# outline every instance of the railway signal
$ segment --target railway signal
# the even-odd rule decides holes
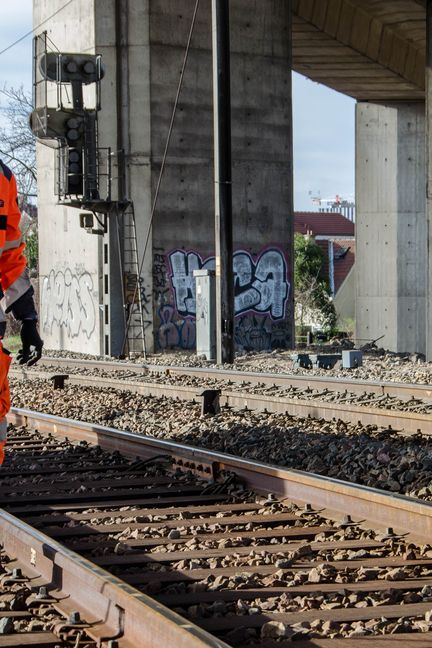
[[[36,137],[41,140],[58,140],[60,149],[58,158],[59,176],[58,184],[62,195],[80,197],[91,201],[99,199],[97,172],[97,112],[99,108],[99,83],[105,74],[100,55],[53,52],[45,51],[39,59],[37,72],[45,82],[55,83],[57,87],[56,106],[48,108],[46,104],[32,112],[30,118],[30,127]],[[83,87],[90,84],[97,84],[96,97],[96,107],[86,108],[83,99]],[[72,93],[67,102],[63,102],[64,88],[67,84],[71,87]]]

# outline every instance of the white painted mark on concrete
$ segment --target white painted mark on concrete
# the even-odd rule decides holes
[[[51,334],[54,326],[60,326],[65,328],[69,337],[74,338],[83,333],[89,340],[95,329],[96,325],[96,307],[93,295],[93,280],[90,274],[86,272],[79,275],[73,274],[69,268],[63,272],[51,270],[50,274],[44,278],[41,297],[42,313],[42,327],[45,332]]]

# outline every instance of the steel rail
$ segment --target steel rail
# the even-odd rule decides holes
[[[126,455],[146,458],[163,453],[170,454],[177,463],[207,475],[212,474],[215,478],[222,472],[235,473],[247,487],[258,492],[275,493],[279,497],[310,504],[316,510],[325,509],[343,516],[348,513],[358,521],[366,521],[380,527],[391,527],[401,533],[411,534],[414,539],[429,542],[432,535],[432,504],[402,495],[388,493],[371,487],[355,485],[336,479],[248,460],[216,452],[115,429],[21,409],[13,408],[8,420],[16,425],[28,426],[42,432],[99,445],[106,450],[116,450]]]
[[[402,431],[406,434],[414,434],[421,432],[428,435],[432,435],[432,417],[428,414],[419,413],[344,403],[332,403],[313,398],[309,400],[288,398],[275,395],[270,396],[222,389],[219,401],[221,405],[238,409],[247,409],[271,413],[277,413],[300,417],[309,417],[331,421],[337,418],[355,424],[359,422],[365,425],[374,425],[385,428]],[[114,376],[109,378],[96,376],[79,376],[75,374],[70,374],[67,382],[73,385],[122,390],[146,396],[157,397],[169,397],[174,399],[197,402],[201,396],[198,387],[120,380]],[[20,377],[32,377],[47,378],[48,374],[36,371],[28,372],[26,370],[13,368],[9,371],[11,376]]]
[[[176,376],[184,375],[202,378],[225,380],[236,382],[247,381],[253,383],[261,383],[286,387],[292,386],[302,388],[321,389],[327,387],[336,391],[347,391],[355,393],[364,393],[365,391],[381,395],[386,395],[404,398],[416,397],[424,399],[432,399],[432,386],[427,384],[407,383],[401,383],[389,381],[368,381],[361,379],[354,379],[308,375],[294,375],[287,373],[258,372],[220,369],[212,367],[190,367],[166,365],[141,364],[122,361],[96,360],[83,360],[75,358],[59,358],[43,357],[38,364],[63,367],[68,366],[82,368],[96,368],[121,371],[129,371],[139,374],[144,374],[149,371]]]
[[[73,611],[80,611],[87,632],[101,646],[107,646],[110,640],[116,640],[119,648],[160,648],[161,644],[178,648],[229,648],[226,643],[209,634],[131,586],[3,510],[0,510],[0,543],[6,553],[15,559],[9,564],[12,568],[19,565],[25,574],[31,578],[33,586],[46,585],[57,601],[56,606],[68,615]]]

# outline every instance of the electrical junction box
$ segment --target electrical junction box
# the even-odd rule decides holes
[[[198,356],[205,356],[207,360],[216,360],[216,306],[215,283],[215,273],[213,270],[201,269],[193,272],[195,280],[196,296],[196,352]]]
[[[80,222],[80,227],[89,230],[87,229],[92,229],[94,225],[94,217],[92,213],[87,212],[83,212],[79,214]]]
[[[341,354],[310,354],[310,359],[313,367],[315,368],[328,369],[333,369],[337,362],[341,360]]]
[[[309,354],[305,353],[296,353],[298,354],[293,354],[291,357],[293,361],[293,368],[303,368],[308,369],[312,368],[312,363],[310,359]]]
[[[356,350],[342,350],[342,368],[356,368],[363,365],[362,364],[363,355],[362,351]]]

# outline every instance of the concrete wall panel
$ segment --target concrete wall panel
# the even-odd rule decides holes
[[[238,270],[236,311],[237,345],[244,348],[265,348],[291,345],[291,328],[288,322],[292,309],[292,259],[289,254],[292,238],[292,177],[291,88],[289,31],[290,22],[289,5],[281,1],[250,2],[236,0],[231,3],[231,61],[234,246],[238,253],[234,261]],[[193,268],[214,263],[213,127],[212,92],[211,28],[210,3],[200,3],[195,28],[153,229],[154,269],[155,347],[161,349],[176,346],[194,348],[194,297]],[[180,4],[166,0],[152,0],[151,5],[151,90],[153,189],[155,185],[166,137],[194,4],[192,0]],[[245,309],[245,292],[251,299],[251,308]]]
[[[127,13],[127,37],[128,41],[127,60],[122,60],[123,89],[120,90],[123,103],[123,111],[120,119],[124,133],[123,144],[126,154],[127,192],[129,197],[133,202],[135,213],[138,248],[138,260],[141,267],[141,294],[145,332],[145,344],[148,351],[153,350],[152,267],[152,240],[151,213],[153,198],[151,159],[153,116],[151,109],[151,80],[150,21],[150,0],[129,0],[126,5],[122,5],[122,10]]]
[[[426,255],[425,232],[425,164],[424,141],[424,103],[395,103],[381,104],[361,103],[357,105],[356,138],[356,187],[357,285],[356,316],[357,336],[362,339],[384,337],[380,344],[394,351],[425,351],[425,263]]]
[[[334,304],[338,319],[338,325],[341,330],[346,330],[355,321],[355,304],[356,282],[356,266],[354,264],[344,281],[338,290],[334,298]]]
[[[77,350],[92,354],[101,354],[101,300],[100,241],[98,237],[91,236],[79,227],[79,211],[58,205],[54,193],[54,151],[39,144],[37,148],[38,172],[38,193],[40,256],[41,332],[46,348]],[[61,51],[94,51],[95,41],[94,2],[90,0],[77,0],[55,15],[45,26],[49,37]],[[40,24],[64,4],[61,0],[34,0],[34,25]]]
[[[147,350],[171,347],[194,348],[195,337],[193,268],[214,263],[213,133],[211,31],[210,2],[200,3],[168,156],[152,227],[150,217],[195,0],[123,0],[116,21],[115,0],[79,0],[47,24],[53,39],[63,49],[101,52],[107,72],[102,84],[102,108],[99,121],[99,144],[116,150],[121,145],[126,155],[126,191],[134,203],[140,260],[144,254],[141,291],[144,302]],[[290,4],[283,0],[234,0],[230,3],[231,15],[232,79],[233,195],[236,287],[237,342],[240,347],[257,349],[292,345],[292,282],[292,164]],[[79,260],[94,273],[95,301],[99,313],[104,299],[99,287],[103,265],[101,241],[74,227],[73,234]],[[118,274],[110,274],[110,324],[112,337],[121,314],[122,301]],[[50,229],[59,211],[46,179],[41,179],[41,202],[50,214]],[[60,7],[60,0],[35,0],[35,23],[42,21]],[[65,257],[74,261],[68,238],[62,230],[64,241],[59,247],[59,268]],[[76,340],[65,341],[52,333],[47,346],[76,349]],[[46,276],[51,271],[53,243],[42,254],[41,266]],[[103,352],[101,326],[86,350],[95,353]],[[48,166],[53,152],[45,150],[40,153],[42,164]],[[73,210],[68,218],[69,232],[78,213]],[[114,156],[113,176],[119,175]]]

